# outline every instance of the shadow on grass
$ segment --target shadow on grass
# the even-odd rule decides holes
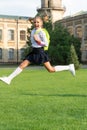
[[[79,94],[39,94],[27,93],[22,93],[22,95],[35,96],[48,96],[48,97],[52,96],[57,97],[55,96],[64,97],[87,97],[87,95],[83,94],[85,95],[81,94],[83,95]]]

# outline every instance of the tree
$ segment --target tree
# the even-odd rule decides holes
[[[70,62],[73,63],[74,63],[76,69],[79,69],[80,66],[77,54],[76,53],[75,48],[73,44],[71,44],[70,51]]]
[[[52,60],[51,59],[52,64],[70,64],[70,59],[69,61],[70,55],[70,50],[72,41],[73,41],[73,45],[74,45],[76,52],[78,58],[79,55],[79,61],[81,56],[80,50],[80,46],[81,44],[79,40],[73,36],[71,36],[67,29],[68,28],[66,28],[60,24],[57,24],[54,29],[55,30],[52,30],[50,34],[51,36],[51,41],[49,50],[49,54]]]
[[[80,40],[81,41],[79,38],[75,37],[72,35],[71,38],[71,44],[72,42],[75,49],[79,62],[81,62],[81,50],[80,52],[81,44]]]

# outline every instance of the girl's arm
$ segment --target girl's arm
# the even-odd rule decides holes
[[[34,34],[34,39],[37,43],[38,44],[42,46],[45,46],[45,43],[42,41],[40,39],[38,35],[39,34]]]

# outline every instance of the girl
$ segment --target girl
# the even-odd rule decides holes
[[[15,77],[23,71],[23,69],[32,63],[37,64],[43,64],[48,71],[49,72],[55,72],[59,71],[68,70],[72,73],[73,76],[75,76],[75,71],[74,64],[72,64],[64,66],[58,66],[58,65],[53,67],[50,63],[49,58],[47,53],[45,53],[44,48],[44,46],[48,46],[48,43],[45,32],[42,30],[43,24],[43,22],[41,18],[37,16],[37,17],[34,18],[34,28],[31,32],[31,40],[32,48],[32,52],[28,54],[24,61],[20,64],[18,68],[8,76],[6,77],[0,77],[0,81],[1,80],[7,84],[10,84],[13,78]],[[37,32],[38,30],[38,34]]]

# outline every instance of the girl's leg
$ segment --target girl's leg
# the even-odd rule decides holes
[[[61,65],[63,66],[59,65],[53,67],[50,63],[51,62],[45,62],[44,65],[46,69],[50,72],[54,72],[61,71],[68,70],[73,74],[71,75],[75,76],[75,71],[74,64],[66,65]]]
[[[19,65],[20,66],[15,69],[17,70],[15,70],[7,77],[1,77],[0,80],[1,80],[6,83],[9,84],[10,84],[12,79],[21,73],[23,69],[29,65],[31,63],[27,60],[25,60]]]
[[[24,60],[19,66],[20,67],[17,67],[15,71],[13,73],[8,76],[11,80],[15,77],[22,72],[23,69],[27,67],[30,63],[28,60]]]
[[[55,72],[55,68],[49,63],[51,62],[45,62],[44,65],[46,69],[50,72]]]
[[[23,70],[25,68],[29,65],[30,65],[30,61],[26,60],[24,60],[19,66],[19,68]]]

